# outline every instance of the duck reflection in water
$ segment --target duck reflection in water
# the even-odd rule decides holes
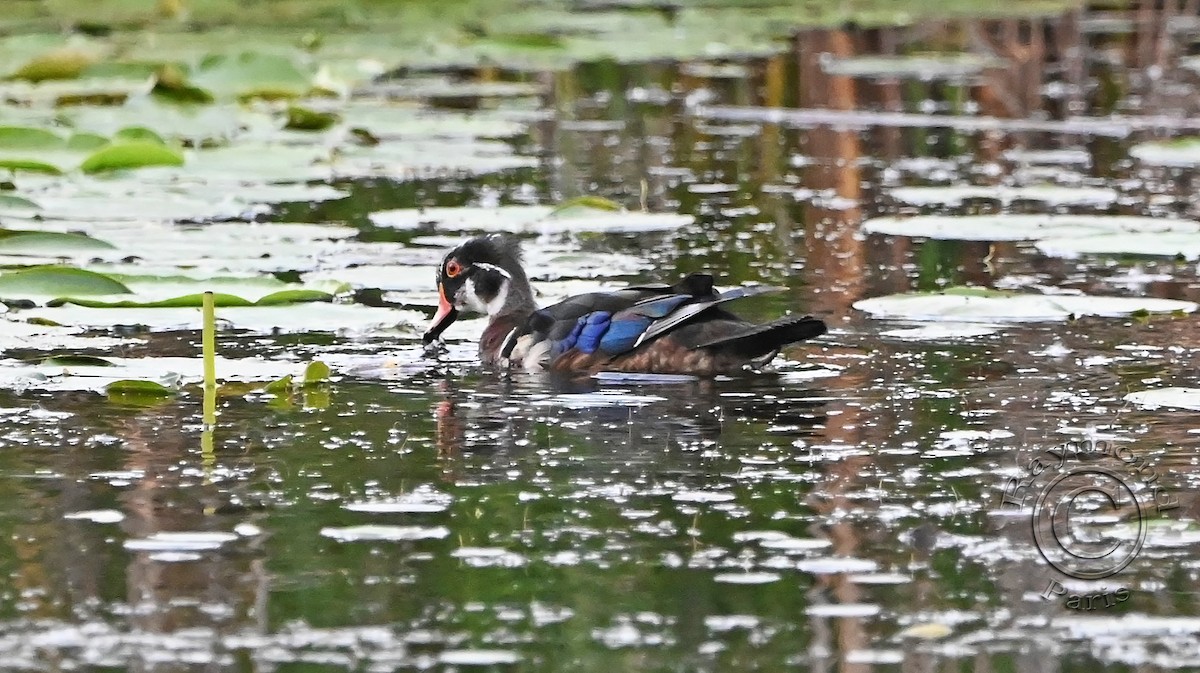
[[[647,457],[673,447],[688,448],[718,443],[751,441],[768,426],[787,426],[789,434],[810,439],[820,436],[825,423],[825,402],[816,391],[785,384],[774,375],[756,376],[749,386],[747,380],[717,381],[706,378],[661,385],[609,386],[592,379],[547,374],[519,374],[502,378],[445,379],[436,384],[442,398],[433,404],[438,452],[442,457],[455,457],[464,452],[508,455],[515,458],[565,445],[580,449],[628,447],[636,453],[622,455],[622,460],[633,460],[640,454]]]

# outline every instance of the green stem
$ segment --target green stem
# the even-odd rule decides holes
[[[216,351],[215,324],[215,301],[213,292],[205,292],[203,296],[203,321],[202,342],[204,377],[203,423],[209,427],[216,424],[216,383],[215,360]]]

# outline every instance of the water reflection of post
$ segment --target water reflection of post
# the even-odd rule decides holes
[[[861,148],[858,132],[817,126],[803,135],[810,162],[804,170],[803,184],[824,197],[817,203],[803,204],[807,285],[812,293],[809,309],[835,320],[849,317],[852,303],[862,297],[865,283],[865,258],[863,241],[857,236],[862,217]],[[798,104],[802,107],[817,107],[852,111],[857,105],[854,79],[843,76],[831,76],[822,71],[821,58],[852,56],[857,50],[847,30],[813,31],[800,32],[795,41],[800,86]],[[871,458],[863,457],[831,463],[819,497],[810,498],[809,505],[822,514],[853,505],[844,494],[861,489],[860,475]],[[841,414],[828,416],[825,436],[830,443],[854,445],[861,441],[861,407],[845,405]],[[861,618],[837,618],[837,641],[830,649],[841,655],[854,650],[864,649],[871,643]],[[819,575],[813,589],[841,604],[862,602],[862,589],[842,575]],[[836,555],[854,556],[861,543],[855,524],[844,521],[830,525],[827,533]],[[861,390],[867,383],[861,376],[849,375],[830,380],[830,389]],[[840,662],[836,668],[844,673],[868,670],[868,665]],[[814,617],[813,634],[827,633],[822,617]]]
[[[858,132],[817,126],[805,134],[806,151],[811,160],[804,170],[803,181],[806,187],[828,195],[819,205],[812,203],[802,206],[805,231],[807,285],[812,289],[810,310],[835,319],[848,317],[852,303],[863,295],[865,266],[863,243],[856,234],[862,218],[861,199],[861,148]],[[825,54],[842,57],[854,55],[854,46],[846,30],[814,31],[800,32],[795,41],[800,83],[799,102],[800,107],[820,107],[839,110],[853,110],[856,106],[854,80],[844,76],[830,76],[823,72],[820,61]]]

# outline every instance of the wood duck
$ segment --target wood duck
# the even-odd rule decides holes
[[[783,345],[825,334],[827,325],[813,316],[789,316],[761,325],[740,319],[722,307],[726,302],[779,289],[760,286],[738,288],[718,294],[710,274],[691,274],[673,285],[640,285],[613,291],[578,295],[546,308],[538,309],[516,239],[500,235],[473,238],[446,254],[436,274],[440,305],[423,341],[428,345],[437,340],[462,311],[482,313],[489,318],[478,348],[485,365],[571,372],[617,371],[708,376],[739,371],[746,365],[760,366],[771,360]]]

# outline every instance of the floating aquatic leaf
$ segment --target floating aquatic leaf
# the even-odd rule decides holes
[[[400,229],[414,229],[424,226],[446,231],[510,232],[564,233],[577,232],[642,232],[675,230],[691,224],[695,219],[689,215],[666,213],[650,213],[615,211],[576,205],[560,213],[548,206],[505,206],[497,208],[468,207],[456,208],[402,209],[372,213],[369,218],[378,226]]]
[[[114,250],[115,246],[108,243],[85,235],[68,233],[13,230],[0,230],[0,254],[21,255],[25,254],[42,255],[52,255],[58,253],[72,253],[101,250]]]
[[[603,197],[588,195],[569,199],[555,207],[550,215],[562,215],[578,208],[616,212],[621,211],[622,207],[619,203]]]
[[[179,151],[157,142],[145,140],[135,140],[117,142],[101,149],[86,158],[79,167],[84,173],[92,173],[139,168],[150,166],[181,166],[184,162],[183,156]]]
[[[78,367],[82,366],[105,367],[110,367],[115,366],[113,362],[100,357],[81,355],[59,355],[42,360],[41,364],[45,366],[64,367]]]
[[[294,375],[288,374],[281,378],[267,384],[263,389],[266,392],[277,394],[289,392],[294,388]]]
[[[318,360],[311,363],[307,366],[304,372],[304,384],[308,385],[323,382],[329,379],[331,372],[330,367],[326,364]]]
[[[1062,237],[1048,238],[1036,241],[1035,245],[1039,251],[1048,256],[1072,259],[1082,255],[1143,256],[1177,257],[1189,260],[1200,260],[1200,231],[1175,231],[1134,233],[1119,233],[1082,237]]]
[[[46,320],[33,319],[26,321],[20,321],[16,319],[2,318],[0,322],[0,350],[8,351],[14,349],[37,350],[46,351],[57,350],[108,349],[118,346],[137,342],[133,339],[104,336],[79,336],[82,329],[75,327],[65,327]]]
[[[202,60],[189,79],[191,85],[206,90],[218,98],[260,98],[275,99],[300,97],[312,88],[312,75],[304,71],[297,63],[287,56],[267,53],[243,52],[231,55],[211,55]]]
[[[335,113],[314,110],[296,105],[288,106],[285,125],[286,129],[305,131],[324,131],[335,125],[341,118]]]
[[[1000,186],[943,186],[897,187],[888,193],[896,201],[923,206],[939,205],[954,206],[972,199],[996,200],[1006,204],[1015,201],[1037,201],[1053,205],[1106,206],[1116,201],[1119,195],[1115,189],[1099,187],[1070,187],[1054,185],[1038,185],[1018,187]]]
[[[161,145],[166,145],[166,141],[158,134],[151,129],[139,126],[130,126],[119,129],[113,136],[113,141],[134,142],[146,142]]]
[[[87,173],[161,165],[182,165],[182,154],[149,137],[144,130],[129,131],[125,137],[117,137],[112,141],[96,134],[80,132],[66,138],[44,129],[19,127],[0,127],[0,166],[12,170],[24,170],[55,175],[78,168]]]
[[[952,288],[942,293],[914,293],[893,295],[857,301],[854,307],[878,318],[891,318],[915,320],[947,320],[963,322],[1026,321],[1053,321],[1068,320],[1071,316],[1092,315],[1111,317],[1128,316],[1141,309],[1152,313],[1193,312],[1198,308],[1194,302],[1153,298],[1072,295],[1047,295],[1008,293],[980,288]]]
[[[110,141],[106,138],[97,134],[82,132],[77,132],[67,138],[65,142],[65,147],[70,150],[85,152],[89,152],[97,150],[106,146]]]
[[[991,68],[1002,68],[1007,66],[1007,62],[1001,59],[969,53],[932,53],[900,56],[864,56],[826,59],[821,63],[822,70],[831,75],[855,77],[917,79],[924,80],[948,79],[953,80],[976,76]]]
[[[47,306],[54,307],[70,304],[92,308],[178,308],[203,306],[204,294],[200,293],[151,301],[123,300],[109,301],[71,297],[58,297],[47,302]],[[279,306],[298,303],[332,301],[333,295],[316,290],[297,289],[277,292],[265,296],[254,302],[234,295],[214,292],[215,306],[222,307]]]
[[[26,198],[10,194],[0,194],[0,212],[13,212],[20,213],[27,212],[34,213],[41,208],[36,202]]]
[[[1176,167],[1187,167],[1200,165],[1200,138],[1194,137],[1188,137],[1171,140],[1147,142],[1135,145],[1129,150],[1129,155],[1144,163],[1152,165]]]
[[[422,312],[326,303],[307,303],[282,306],[235,306],[222,309],[219,316],[220,323],[238,329],[261,333],[332,332],[346,331],[358,333],[390,328],[400,325],[409,326],[415,334],[428,317]],[[71,305],[23,310],[20,315],[28,320],[50,320],[63,325],[109,329],[115,325],[144,327],[152,331],[200,329],[202,316],[197,308],[94,308]],[[280,377],[288,371],[275,374]]]
[[[906,217],[881,217],[863,221],[863,232],[902,236],[922,237],[943,240],[1006,241],[1034,240],[1049,238],[1078,239],[1123,233],[1134,234],[1138,237],[1126,239],[1130,243],[1137,243],[1145,233],[1179,232],[1195,233],[1200,240],[1200,223],[1189,220],[1147,217],[1102,215],[1010,214],[957,216],[933,215]]]
[[[206,105],[191,105],[164,103],[152,97],[134,98],[120,106],[80,106],[67,109],[59,114],[75,129],[95,133],[106,137],[126,134],[128,129],[139,127],[151,131],[161,139],[168,139],[196,147],[225,144],[236,136],[265,134],[275,128],[276,123],[267,112],[243,107],[234,103]]]
[[[131,290],[123,284],[105,275],[84,270],[66,267],[37,267],[0,274],[0,296],[12,298],[17,297],[71,295],[75,296],[129,294]]]
[[[77,77],[96,61],[98,55],[93,51],[70,47],[64,47],[43,54],[27,62],[8,76],[13,79],[41,82],[46,80],[69,79]]]
[[[110,400],[122,403],[138,405],[158,403],[158,401],[175,395],[177,392],[154,381],[142,380],[123,379],[110,383],[105,389],[105,393]]]
[[[0,127],[0,149],[9,150],[34,150],[55,149],[64,146],[64,139],[57,134],[44,129],[23,127],[7,127]]]
[[[1125,395],[1124,400],[1145,408],[1154,409],[1162,407],[1186,409],[1200,412],[1200,388],[1172,387],[1158,389],[1134,392]]]
[[[55,165],[41,161],[30,159],[13,158],[0,156],[0,168],[12,171],[25,171],[55,175],[60,175],[63,171]]]

